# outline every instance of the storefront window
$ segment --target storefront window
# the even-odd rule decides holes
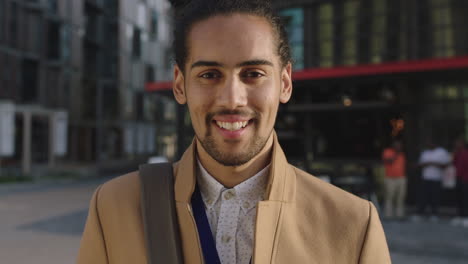
[[[387,0],[373,0],[373,9],[372,11],[373,15],[371,29],[371,63],[380,63],[384,60],[384,56],[386,48],[386,39],[387,29],[386,31],[387,23]]]
[[[408,30],[404,28],[408,25],[408,11],[404,8],[400,8],[399,13],[400,26],[399,35],[399,57],[398,59],[403,61],[408,59]]]
[[[293,69],[300,70],[304,68],[304,31],[303,27],[304,21],[304,14],[302,8],[292,8],[290,9],[286,9],[280,12],[280,14],[284,19],[286,29],[291,47],[291,53],[293,61]]]
[[[462,89],[463,89],[463,97],[466,99],[468,99],[468,85],[464,85]]]
[[[349,0],[344,3],[343,10],[343,16],[342,25],[344,34],[343,35],[344,42],[343,51],[343,65],[352,65],[356,64],[357,54],[357,40],[358,14],[359,2],[354,0]]]
[[[431,10],[432,32],[433,46],[433,55],[436,57],[450,57],[455,56],[453,27],[451,11],[451,0],[430,0]]]
[[[320,67],[329,67],[333,66],[334,54],[334,11],[332,3],[326,3],[319,6],[318,12],[319,22],[319,32],[318,37],[320,56],[319,54]]]

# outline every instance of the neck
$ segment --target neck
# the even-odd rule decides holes
[[[256,174],[268,165],[271,160],[273,145],[273,135],[271,135],[264,147],[257,155],[245,164],[238,166],[224,166],[212,158],[205,150],[197,138],[197,154],[200,161],[209,174],[215,178],[219,182],[227,188],[231,188],[243,182]]]

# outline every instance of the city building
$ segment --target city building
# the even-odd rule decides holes
[[[29,173],[33,165],[65,163],[92,164],[119,164],[136,159],[145,159],[149,155],[168,150],[165,142],[156,141],[158,130],[165,131],[154,122],[160,116],[164,116],[167,122],[176,122],[165,99],[144,93],[145,83],[170,79],[171,72],[171,5],[165,0],[0,0],[0,99],[4,104],[12,105],[15,113],[13,135],[14,145],[12,153],[3,153],[2,166],[23,167],[23,171]],[[158,115],[162,108],[169,109],[165,115]]]

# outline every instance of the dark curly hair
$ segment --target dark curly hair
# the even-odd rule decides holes
[[[286,32],[279,16],[275,14],[269,0],[194,0],[190,1],[183,1],[182,4],[176,5],[176,16],[174,32],[174,42],[173,44],[175,56],[175,62],[183,72],[185,69],[185,65],[189,52],[189,48],[187,40],[190,30],[194,24],[201,21],[217,15],[228,15],[236,13],[243,13],[257,16],[265,18],[271,25],[277,36],[277,52],[280,58],[283,67],[287,65],[291,60],[291,55],[290,48]]]

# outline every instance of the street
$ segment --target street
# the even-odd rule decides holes
[[[22,264],[26,263],[47,264],[70,264],[75,262],[81,234],[87,214],[88,203],[95,188],[107,179],[100,179],[81,182],[30,184],[0,185],[0,264]],[[432,223],[423,221],[419,223],[391,221],[383,221],[392,257],[393,263],[400,264],[443,264],[447,263],[454,264],[468,263],[468,228],[449,226],[449,219],[443,219],[437,223]]]

